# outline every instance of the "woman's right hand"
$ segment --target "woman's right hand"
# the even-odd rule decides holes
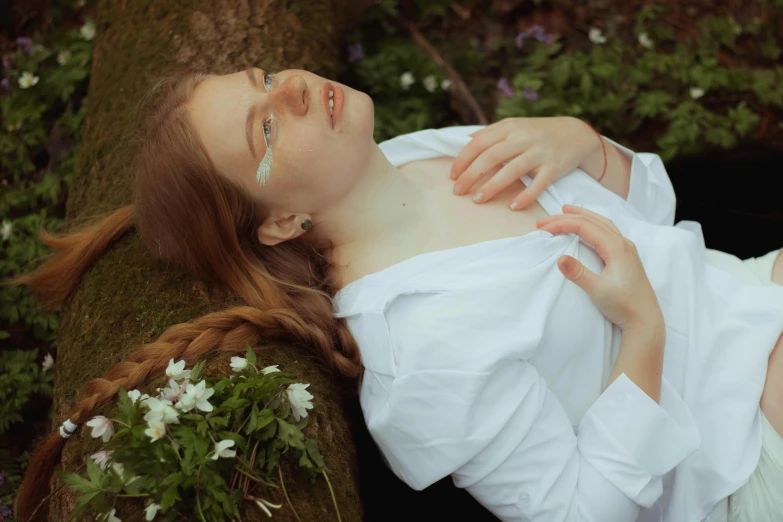
[[[646,274],[634,243],[623,236],[611,220],[581,207],[563,205],[563,215],[556,215],[536,221],[538,227],[555,235],[575,233],[592,246],[605,263],[605,267],[600,275],[594,273],[573,257],[565,255],[558,260],[558,266],[565,277],[585,291],[605,317],[625,331],[633,330],[658,331],[665,327],[661,310],[657,298]]]

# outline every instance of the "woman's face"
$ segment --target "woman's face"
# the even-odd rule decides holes
[[[211,159],[220,173],[245,187],[251,196],[261,201],[272,211],[316,213],[338,204],[366,169],[373,147],[374,111],[372,101],[366,94],[303,70],[286,70],[273,75],[255,67],[248,70],[226,75],[209,77],[198,86],[188,107],[192,121]],[[329,89],[334,93],[334,116],[329,116]],[[258,171],[263,161],[260,177]]]

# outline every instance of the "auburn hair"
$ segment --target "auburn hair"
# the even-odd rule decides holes
[[[97,408],[112,400],[121,385],[129,391],[163,374],[170,359],[183,359],[190,366],[214,352],[243,352],[246,343],[254,347],[262,341],[302,343],[311,349],[324,365],[355,391],[363,370],[357,344],[343,319],[334,318],[332,297],[336,286],[329,279],[327,247],[314,247],[297,238],[268,248],[257,241],[257,230],[267,215],[262,205],[214,167],[188,116],[188,104],[198,84],[210,75],[196,71],[184,71],[163,79],[152,91],[158,101],[146,111],[145,125],[135,166],[135,189],[133,202],[92,224],[61,235],[51,235],[41,228],[40,239],[54,251],[36,270],[1,283],[5,285],[28,285],[39,297],[43,309],[52,310],[72,293],[86,269],[116,240],[134,227],[153,256],[183,269],[202,281],[223,286],[245,303],[167,328],[156,341],[142,345],[125,361],[113,365],[103,377],[93,379],[86,385],[83,398],[71,408],[68,418],[81,427]],[[15,517],[26,522],[45,511],[39,508],[48,494],[50,481],[66,441],[57,430],[46,437],[32,453],[15,505]]]

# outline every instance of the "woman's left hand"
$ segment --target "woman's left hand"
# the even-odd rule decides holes
[[[476,202],[485,203],[522,176],[528,173],[534,174],[534,181],[509,203],[512,210],[524,208],[536,200],[551,183],[571,172],[590,156],[601,149],[601,142],[595,132],[584,122],[572,117],[545,117],[541,118],[506,118],[471,134],[472,141],[466,145],[454,161],[451,171],[451,179],[456,180],[454,193],[458,195],[467,194],[482,175],[507,161],[480,189],[481,198]]]

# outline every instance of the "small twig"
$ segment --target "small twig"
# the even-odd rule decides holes
[[[293,506],[293,505],[289,497],[285,488],[282,473],[281,467],[278,465],[279,476],[282,489],[289,506],[291,509],[296,519],[301,522],[301,520]]]
[[[430,54],[433,60],[439,65],[445,69],[450,79],[455,86],[457,92],[464,100],[470,108],[479,124],[486,125],[488,121],[481,108],[475,98],[467,87],[461,76],[449,63],[445,61],[435,48],[431,45],[423,35],[412,23],[406,21],[404,22],[411,34],[415,42]]]

